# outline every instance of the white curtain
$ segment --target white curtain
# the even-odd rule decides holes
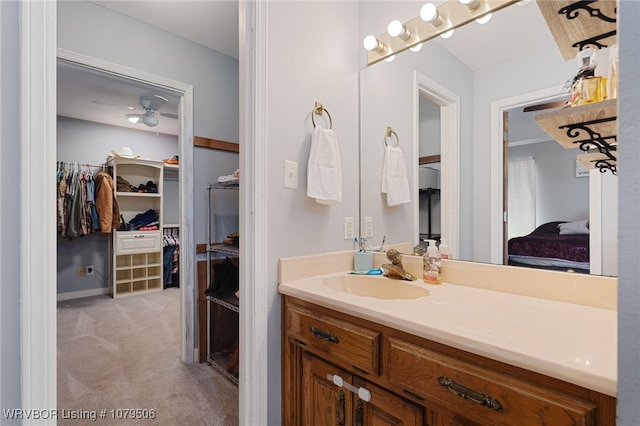
[[[508,238],[527,235],[535,229],[536,225],[536,206],[535,163],[534,158],[530,157],[510,159],[508,163]]]

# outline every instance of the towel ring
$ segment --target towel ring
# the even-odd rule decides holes
[[[312,122],[315,129],[316,125],[314,118],[314,115],[323,115],[323,112],[326,112],[329,119],[330,124],[329,129],[333,128],[332,127],[332,119],[330,114],[328,110],[320,103],[316,101],[315,106],[311,114]]]
[[[397,134],[391,127],[387,126],[387,129],[385,134],[384,141],[385,146],[389,146],[389,144],[387,142],[387,138],[389,138],[393,135],[395,138],[396,142],[395,146],[398,147],[399,147],[399,138]]]

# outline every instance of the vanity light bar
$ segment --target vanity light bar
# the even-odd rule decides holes
[[[367,64],[371,65],[454,29],[462,26],[490,13],[496,12],[521,0],[477,0],[471,8],[463,4],[458,0],[449,0],[437,7],[437,14],[442,18],[442,22],[435,26],[431,23],[425,21],[418,16],[405,23],[406,32],[412,36],[406,38],[391,36],[387,31],[374,38],[383,48],[374,49],[367,52]]]

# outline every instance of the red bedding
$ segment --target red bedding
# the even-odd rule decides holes
[[[561,259],[576,262],[589,262],[589,234],[560,235],[559,230],[557,225],[564,222],[550,222],[540,226],[527,236],[511,238],[508,242],[508,251],[509,255],[514,255],[538,257]]]

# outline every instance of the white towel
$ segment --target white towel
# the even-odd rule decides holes
[[[411,200],[405,160],[402,150],[397,145],[396,147],[386,146],[385,151],[382,173],[381,192],[387,194],[387,206],[396,206],[405,203],[409,203]]]
[[[316,200],[316,202],[323,204],[332,204],[341,202],[342,198],[342,178],[340,154],[337,137],[334,131],[316,126],[312,135],[310,153],[308,162],[307,179],[307,196]]]

